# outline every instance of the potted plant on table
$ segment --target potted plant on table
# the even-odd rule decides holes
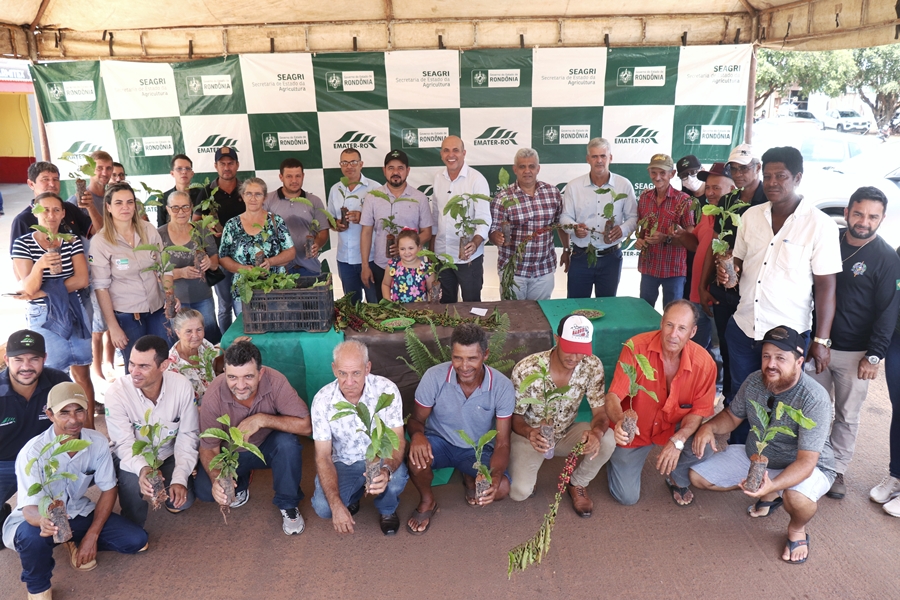
[[[371,413],[365,403],[359,402],[355,405],[345,400],[335,404],[335,408],[339,411],[329,420],[334,421],[350,416],[356,416],[362,424],[362,428],[356,430],[362,433],[371,441],[366,450],[366,464],[365,477],[367,491],[373,480],[382,469],[386,459],[390,459],[400,445],[399,437],[391,428],[386,426],[377,413],[390,406],[394,399],[394,394],[382,393],[377,401],[375,409]]]
[[[771,421],[772,415],[759,403],[749,399],[763,428],[761,429],[755,425],[751,427],[751,432],[755,435],[757,452],[750,457],[751,464],[743,488],[750,492],[756,492],[761,486],[768,463],[768,458],[763,455],[764,450],[777,434],[781,433],[790,437],[796,437],[795,433],[788,427],[784,425],[774,425]],[[809,429],[815,426],[816,422],[803,415],[802,410],[789,406],[779,401],[775,408],[774,419],[779,421],[785,413],[802,428]]]
[[[132,456],[142,456],[150,468],[147,478],[152,487],[153,493],[148,499],[153,509],[158,509],[168,498],[164,482],[160,472],[161,467],[165,461],[159,458],[160,449],[174,438],[174,434],[163,437],[162,432],[163,427],[160,422],[150,424],[151,409],[148,409],[144,416],[144,422],[138,429],[138,434],[146,439],[136,439],[132,446]]]
[[[490,430],[481,436],[477,442],[473,441],[464,430],[458,430],[458,433],[463,441],[474,449],[476,461],[473,466],[477,473],[475,485],[476,500],[482,498],[490,488],[492,484],[492,478],[489,467],[481,462],[484,447],[494,439],[497,433],[497,430]]]
[[[229,415],[225,414],[216,419],[228,429],[226,430],[216,427],[209,428],[199,435],[203,438],[217,438],[223,442],[220,448],[220,453],[213,457],[209,466],[210,470],[220,469],[216,480],[225,493],[226,502],[219,506],[227,525],[227,516],[230,511],[230,506],[235,500],[235,482],[239,460],[238,450],[243,449],[252,453],[265,463],[265,459],[257,446],[245,440],[243,432],[236,427],[231,426]]]
[[[73,537],[63,498],[65,488],[55,495],[52,488],[55,483],[65,480],[77,481],[77,475],[60,470],[59,461],[57,457],[65,453],[81,451],[91,445],[91,441],[80,439],[74,439],[61,435],[56,437],[42,448],[38,455],[27,462],[25,468],[25,473],[30,476],[35,465],[38,464],[39,469],[38,476],[39,480],[30,486],[28,490],[28,496],[35,496],[43,492],[39,505],[39,511],[42,516],[51,520],[57,528],[57,532],[53,536],[54,543],[64,543]]]
[[[718,216],[720,232],[716,238],[712,240],[711,247],[717,263],[725,270],[727,277],[724,287],[730,289],[736,287],[738,283],[738,279],[734,264],[733,252],[728,243],[724,238],[734,233],[733,229],[728,229],[729,221],[734,228],[741,227],[741,217],[738,211],[750,205],[748,203],[739,201],[727,206],[708,204],[701,209],[704,215]]]
[[[624,411],[622,426],[623,430],[628,434],[627,444],[631,444],[636,434],[638,415],[633,409],[633,401],[639,391],[642,391],[658,403],[657,395],[643,386],[637,383],[638,377],[638,368],[645,379],[649,381],[656,381],[656,370],[651,365],[646,356],[636,353],[632,340],[629,339],[624,345],[630,350],[638,366],[619,360],[619,364],[629,381],[629,389],[628,393],[629,409]]]
[[[525,405],[533,405],[538,408],[542,416],[540,426],[541,436],[545,438],[549,444],[549,448],[543,456],[548,459],[554,456],[556,438],[555,431],[556,419],[560,404],[569,390],[570,386],[557,387],[554,382],[547,362],[542,357],[538,362],[538,370],[527,376],[521,383],[518,391],[520,395],[524,396],[532,385],[537,383],[540,391],[537,395],[523,398],[519,403]]]
[[[142,272],[155,272],[163,286],[165,297],[165,312],[166,318],[172,320],[175,316],[175,294],[173,282],[170,279],[167,285],[165,276],[173,271],[175,267],[171,260],[171,252],[178,252],[191,253],[190,249],[184,246],[179,246],[175,245],[166,247],[161,253],[155,244],[143,244],[135,247],[134,251],[146,251],[150,252],[154,264],[142,270]],[[152,253],[158,253],[158,257],[153,254]]]
[[[396,241],[396,237],[402,228],[395,221],[395,216],[393,213],[394,205],[399,202],[412,202],[413,200],[409,198],[399,197],[393,199],[386,193],[380,190],[373,190],[368,193],[374,196],[384,200],[390,204],[390,213],[388,217],[380,219],[381,224],[383,228],[387,233],[386,240],[385,254],[388,259],[393,258],[391,250]]]

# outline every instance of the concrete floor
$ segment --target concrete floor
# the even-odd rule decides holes
[[[793,567],[780,561],[788,518],[782,509],[766,519],[750,519],[745,512],[750,502],[742,493],[697,492],[694,505],[681,509],[673,503],[661,477],[652,470],[655,450],[645,466],[641,501],[631,508],[618,505],[609,497],[604,470],[588,489],[596,505],[592,519],[578,519],[565,497],[553,533],[552,547],[544,563],[507,579],[507,551],[534,535],[552,498],[563,458],[552,459],[540,473],[536,497],[522,503],[504,501],[483,509],[467,507],[458,475],[435,491],[440,510],[426,536],[413,537],[404,530],[389,539],[382,536],[371,500],[364,498],[354,535],[342,537],[313,513],[307,497],[313,493],[314,464],[311,440],[305,440],[302,512],[308,525],[303,535],[287,537],[280,530],[280,516],[273,504],[269,471],[256,472],[248,505],[233,511],[226,526],[216,506],[199,502],[184,514],[172,515],[163,510],[151,514],[146,527],[150,535],[150,551],[135,557],[101,552],[97,570],[82,574],[70,568],[63,547],[55,551],[54,596],[57,600],[173,598],[368,598],[378,595],[401,599],[458,597],[509,598],[688,598],[708,596],[719,598],[897,598],[900,567],[896,552],[900,523],[868,499],[868,491],[886,474],[891,407],[882,374],[872,385],[864,409],[855,459],[847,475],[848,495],[842,502],[823,498],[810,527],[811,547],[809,562]],[[0,550],[0,599],[26,597],[16,552]],[[8,245],[8,223],[29,198],[18,189],[0,185],[7,204],[0,242]],[[0,337],[22,326],[22,305],[3,297],[0,304]],[[418,501],[416,490],[410,484],[402,496],[399,514],[404,522]],[[7,272],[2,273],[3,292],[16,289]],[[623,293],[632,286],[623,274]],[[97,429],[106,431],[101,417]]]

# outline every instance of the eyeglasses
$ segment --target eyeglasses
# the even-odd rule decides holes
[[[184,205],[182,206],[168,206],[168,207],[173,213],[186,212],[190,212],[193,206],[189,205]]]
[[[190,167],[178,167],[174,169],[172,169],[176,172],[181,173],[187,172],[191,172],[194,170]]]
[[[249,198],[257,199],[261,199],[265,198],[265,194],[261,192],[245,192],[243,195],[244,197]]]
[[[340,161],[340,166],[344,167],[351,166],[355,167],[361,164],[363,162],[359,160],[353,160],[351,161]]]

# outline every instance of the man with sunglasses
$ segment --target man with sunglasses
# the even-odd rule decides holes
[[[742,490],[757,501],[747,509],[751,518],[767,517],[783,504],[790,518],[787,540],[781,559],[794,565],[805,562],[809,555],[809,535],[805,528],[816,512],[818,500],[829,491],[835,477],[835,461],[829,438],[829,433],[833,411],[828,393],[803,370],[805,337],[789,326],[778,326],[765,333],[762,342],[762,369],[749,375],[728,407],[700,428],[694,438],[694,451],[701,459],[708,443],[716,453],[704,462],[691,467],[690,481],[696,488],[717,491]],[[751,456],[758,453],[757,443],[767,429],[760,417],[768,415],[770,427],[779,427],[778,431],[765,448],[764,456],[768,459],[768,469],[758,490],[751,492],[745,486]],[[752,428],[745,445],[733,444],[724,449],[716,447],[716,438],[734,431],[746,418]]]

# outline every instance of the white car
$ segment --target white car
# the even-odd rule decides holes
[[[883,192],[888,200],[888,206],[885,219],[879,230],[879,234],[894,248],[900,247],[900,144],[892,143],[879,146],[866,151],[835,166],[805,173],[799,191],[803,196],[813,199],[818,207],[844,226],[843,213],[853,192],[864,186],[874,186]]]
[[[840,132],[847,131],[858,131],[865,134],[871,127],[871,123],[856,111],[852,110],[828,110],[821,120],[821,125],[822,129],[833,128]]]

